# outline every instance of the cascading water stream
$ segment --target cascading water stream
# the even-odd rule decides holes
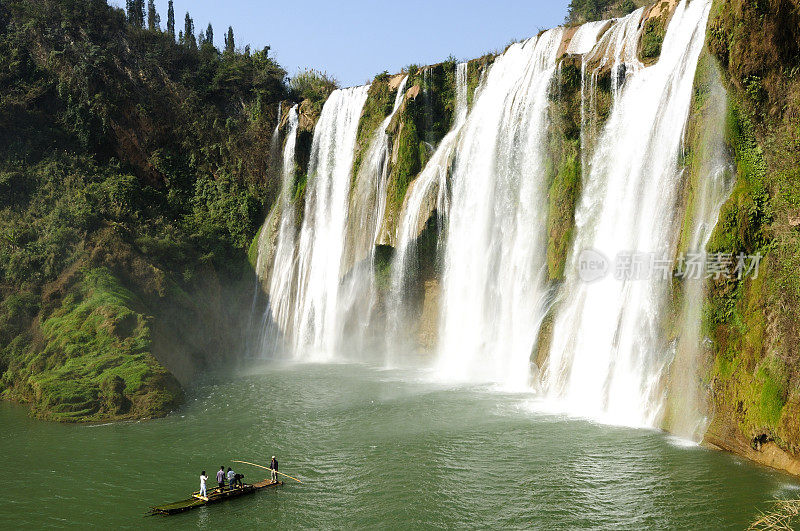
[[[638,9],[624,18],[608,21],[590,22],[580,27],[573,38],[575,50],[582,50],[581,73],[581,162],[584,175],[589,174],[592,160],[589,155],[593,152],[598,134],[598,119],[596,105],[597,84],[600,71],[610,68],[613,97],[618,96],[619,87],[626,77],[642,67],[637,54],[639,38],[641,34],[640,24],[645,9]],[[610,26],[601,37],[600,33],[606,26]],[[590,45],[592,37],[595,41]],[[570,49],[574,48],[571,41]]]
[[[258,310],[259,302],[262,298],[262,283],[271,275],[272,256],[268,251],[271,234],[276,224],[281,202],[279,202],[270,212],[259,231],[257,246],[257,254],[255,268],[256,278],[250,312],[248,329],[259,331],[253,338],[248,337],[246,350],[252,357],[260,357],[273,350],[267,348],[267,344],[275,335],[271,325],[271,310],[268,297],[263,310]],[[280,152],[281,128],[283,112],[283,104],[279,102],[275,129],[272,133],[270,144],[270,163],[267,169],[269,175],[285,169],[285,152],[278,171],[276,162]],[[286,132],[293,138],[296,133],[296,126],[294,131]],[[285,186],[285,176],[281,175],[282,186]],[[281,194],[285,193],[282,187]],[[292,138],[292,146],[295,140]]]
[[[664,400],[662,372],[669,359],[659,329],[670,282],[653,273],[640,280],[615,280],[614,273],[590,283],[582,281],[578,273],[584,250],[592,250],[613,261],[622,252],[661,259],[674,255],[677,193],[681,183],[678,158],[689,109],[696,66],[703,42],[710,6],[709,0],[695,0],[678,4],[664,39],[661,57],[651,68],[626,68],[626,77],[614,86],[615,100],[610,116],[597,143],[576,214],[576,237],[567,268],[566,295],[555,317],[550,355],[543,383],[549,396],[570,413],[628,425],[656,426],[661,414]],[[614,53],[614,73],[632,55]],[[637,42],[617,35],[614,42]],[[599,46],[610,40],[604,36]]]
[[[704,98],[704,108],[698,115],[702,123],[696,127],[700,130],[699,145],[693,157],[697,182],[693,183],[691,224],[685,228],[690,232],[685,250],[695,256],[704,254],[717,222],[721,208],[730,194],[735,171],[725,143],[725,118],[727,114],[727,96],[717,69],[712,66],[709,70],[709,89]],[[669,430],[679,436],[698,442],[702,439],[707,423],[708,413],[700,369],[705,346],[701,330],[703,305],[705,298],[705,275],[697,276],[693,275],[683,279],[683,305],[680,326],[680,335],[675,346],[675,355],[670,368],[669,403]]]
[[[349,340],[349,350],[362,352],[368,349],[370,341],[374,339],[371,327],[373,313],[377,300],[377,289],[374,276],[375,250],[384,222],[390,162],[390,137],[387,130],[404,102],[408,76],[404,76],[398,85],[392,110],[374,132],[354,182],[348,215],[346,273],[341,288],[340,312],[349,328],[344,339]]]
[[[293,302],[292,294],[294,286],[295,265],[294,261],[296,245],[295,212],[295,206],[293,202],[293,193],[295,177],[295,152],[297,131],[299,119],[297,104],[289,110],[286,128],[287,130],[282,162],[282,183],[280,201],[281,215],[274,255],[274,259],[271,272],[269,293],[272,318],[281,330],[287,330],[291,313]],[[262,260],[261,254],[257,260]]]
[[[412,257],[415,251],[415,242],[431,214],[436,211],[440,219],[445,215],[447,208],[447,180],[459,136],[465,122],[468,110],[467,97],[467,63],[458,63],[456,67],[456,104],[453,126],[441,141],[420,175],[409,185],[401,213],[397,231],[395,253],[393,260],[389,302],[388,300],[386,344],[387,364],[393,364],[400,350],[407,351],[412,348],[405,331],[411,329],[411,320],[408,314],[407,287],[416,270]]]
[[[524,42],[514,44],[494,62],[468,116],[456,149],[452,185],[452,196],[446,232],[440,333],[436,370],[442,378],[457,380],[489,380],[516,389],[529,387],[531,353],[546,306],[547,294],[545,258],[546,252],[546,143],[549,89],[557,66],[557,53],[562,41],[563,28],[556,28]]]
[[[669,282],[654,278],[619,281],[609,277],[590,284],[580,280],[578,267],[583,249],[593,249],[612,260],[620,252],[649,253],[658,258],[674,256],[680,177],[678,158],[691,98],[691,89],[709,10],[708,0],[679,3],[671,20],[658,62],[646,68],[637,58],[644,10],[640,9],[622,19],[587,24],[577,29],[565,51],[582,55],[581,138],[584,180],[576,217],[575,238],[552,327],[548,360],[539,381],[545,394],[567,412],[629,425],[656,425],[664,406],[664,371],[673,356],[660,331]],[[565,29],[557,28],[510,47],[494,61],[478,85],[470,111],[467,104],[467,64],[456,67],[456,107],[452,126],[416,179],[409,184],[397,225],[390,291],[386,300],[385,343],[390,365],[399,351],[413,351],[412,343],[400,339],[414,328],[409,286],[416,277],[416,241],[435,211],[438,216],[443,263],[435,373],[444,380],[496,382],[508,389],[531,389],[531,357],[554,292],[546,270],[550,97]],[[295,358],[325,361],[349,349],[364,350],[367,329],[376,334],[378,290],[374,273],[376,243],[383,237],[390,150],[388,127],[402,106],[407,78],[400,81],[392,111],[373,134],[356,175],[351,175],[359,122],[369,86],[334,91],[325,104],[314,132],[302,228],[296,232],[291,194],[294,184],[294,140],[298,110],[290,111],[278,232],[270,278],[271,312]],[[611,115],[598,132],[593,99],[600,73],[611,73]],[[692,244],[704,243],[721,199],[713,189],[696,223],[707,228]],[[423,77],[423,101],[428,101],[429,78]],[[686,310],[687,324],[698,311],[694,306]],[[686,332],[686,342],[699,339]]]
[[[569,43],[566,53],[581,55],[588,54],[595,46],[601,31],[611,23],[607,20],[589,22],[579,26]]]
[[[295,358],[325,360],[333,357],[342,334],[343,323],[339,311],[340,282],[343,272],[343,263],[353,156],[359,120],[369,90],[367,86],[335,90],[326,101],[314,132],[309,165],[308,189],[303,221],[298,241],[295,304],[291,328],[293,354]]]
[[[360,262],[374,252],[374,247],[380,236],[386,207],[386,191],[389,170],[390,138],[387,129],[403,103],[408,76],[404,76],[398,85],[392,110],[373,133],[368,147],[363,157],[363,162],[355,178],[349,207],[347,243],[349,259],[348,265]]]

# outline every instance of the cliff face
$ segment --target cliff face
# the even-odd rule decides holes
[[[708,249],[712,252],[763,254],[758,278],[711,282],[705,324],[714,347],[710,382],[714,415],[706,440],[764,463],[797,472],[800,453],[800,402],[797,309],[800,298],[798,212],[800,201],[797,185],[800,174],[797,163],[800,158],[800,4],[790,0],[755,3],[732,0],[717,0],[708,29],[708,48],[723,68],[731,101],[726,134],[735,158],[737,178],[731,198],[724,206]]]

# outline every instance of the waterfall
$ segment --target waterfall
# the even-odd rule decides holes
[[[586,23],[578,27],[569,44],[566,53],[583,55],[589,53],[595,46],[601,31],[610,24],[608,20],[600,20]]]
[[[727,96],[718,71],[714,66],[709,66],[709,90],[705,97],[704,108],[696,115],[699,141],[693,156],[693,171],[697,181],[689,183],[692,188],[690,224],[685,227],[686,253],[704,253],[718,219],[721,207],[731,193],[734,170],[725,142],[725,119],[727,115]],[[669,381],[669,396],[670,416],[668,428],[676,435],[699,442],[705,432],[708,411],[702,391],[703,387],[700,371],[701,361],[705,348],[701,330],[703,304],[705,297],[705,278],[692,277],[683,279],[683,306],[679,322],[680,334],[676,343],[674,359],[671,365]]]
[[[441,220],[447,210],[446,201],[447,179],[452,162],[457,141],[466,119],[468,107],[467,102],[467,63],[457,63],[456,68],[456,105],[453,123],[450,131],[444,136],[420,175],[410,183],[405,197],[398,226],[395,253],[392,264],[386,342],[387,362],[393,365],[400,350],[407,351],[413,348],[405,331],[410,330],[412,320],[409,315],[407,289],[417,268],[414,262],[416,248],[414,244],[434,210]]]
[[[314,131],[308,173],[307,196],[297,252],[296,291],[291,328],[293,355],[304,359],[323,360],[333,357],[341,335],[343,323],[339,313],[339,289],[341,281],[353,157],[359,121],[369,90],[369,85],[333,91],[325,103]]]
[[[640,253],[660,260],[674,255],[677,195],[682,182],[678,160],[691,99],[693,81],[710,8],[710,0],[695,0],[678,4],[665,36],[660,59],[652,67],[640,68],[627,29],[633,27],[633,17],[617,23],[602,39],[598,46],[614,46],[612,76],[615,99],[610,116],[597,142],[576,214],[576,234],[567,269],[566,294],[555,317],[549,360],[543,382],[550,398],[555,399],[570,413],[595,417],[611,423],[653,426],[659,421],[664,401],[663,370],[670,356],[659,331],[665,299],[671,287],[671,279],[652,274],[640,280],[615,280],[616,271],[591,283],[580,280],[579,267],[589,249],[593,256],[613,260],[623,253]]]
[[[296,242],[296,212],[293,197],[295,178],[295,151],[298,122],[298,106],[294,105],[289,111],[286,128],[287,129],[282,161],[282,183],[280,199],[281,214],[274,254],[274,259],[269,282],[270,306],[272,317],[281,330],[287,330],[293,304],[292,293],[294,284],[295,272],[294,261]],[[259,260],[263,259],[259,254]]]
[[[278,223],[283,202],[279,200],[273,206],[258,233],[256,262],[254,266],[256,277],[251,305],[248,329],[257,331],[252,338],[248,338],[246,347],[249,354],[254,357],[260,357],[273,350],[268,348],[270,342],[274,339],[275,331],[271,325],[271,310],[268,298],[263,309],[261,307],[263,283],[271,276],[273,254],[274,248],[272,242],[274,233],[278,228]],[[266,170],[269,179],[273,178],[285,170],[286,153],[283,153],[282,163],[277,163],[280,155],[281,129],[283,113],[283,103],[279,102],[275,129],[272,133],[270,143],[270,162]],[[287,132],[287,143],[292,142],[292,158],[293,158],[296,129],[296,119],[294,128]],[[282,189],[280,193],[282,197],[285,192],[286,176],[281,174]]]
[[[347,266],[349,270],[340,289],[342,294],[340,303],[341,313],[349,328],[345,334],[351,351],[363,352],[370,349],[370,343],[374,338],[375,332],[372,328],[375,306],[377,302],[377,288],[374,275],[375,259],[375,245],[379,240],[384,221],[389,176],[391,140],[387,130],[404,102],[408,76],[403,76],[398,85],[392,110],[373,133],[353,186],[348,217],[347,242]]]
[[[544,312],[547,296],[545,256],[546,252],[546,146],[548,91],[556,69],[557,53],[562,41],[563,28],[556,28],[524,42],[514,44],[494,62],[467,118],[456,149],[452,185],[452,195],[446,234],[437,372],[445,378],[459,380],[491,380],[515,388],[527,388],[529,384],[530,358]]]
[[[418,239],[436,215],[441,268],[437,280],[426,280],[423,314],[438,315],[438,342],[434,347],[434,373],[443,380],[498,383],[505,389],[531,390],[533,382],[547,400],[568,413],[626,425],[656,426],[665,413],[666,375],[671,367],[673,384],[689,388],[693,382],[673,375],[699,356],[702,283],[686,283],[681,333],[670,343],[664,330],[666,301],[672,287],[671,273],[630,278],[611,266],[607,276],[589,281],[580,273],[588,253],[607,267],[626,254],[672,260],[678,247],[683,177],[679,164],[695,73],[710,9],[710,0],[680,1],[669,22],[658,61],[647,67],[638,60],[646,10],[640,8],[624,18],[588,23],[574,30],[556,28],[509,47],[483,74],[470,107],[467,103],[467,63],[457,64],[453,124],[417,177],[409,183],[394,234],[385,217],[392,140],[387,131],[404,105],[407,77],[398,78],[393,108],[363,146],[356,146],[359,123],[370,86],[335,90],[327,100],[314,130],[301,228],[296,228],[300,205],[294,204],[297,107],[289,111],[280,200],[262,229],[261,240],[274,243],[274,255],[259,253],[258,273],[269,282],[271,315],[295,358],[322,361],[347,353],[383,348],[390,366],[413,352],[419,302]],[[553,161],[549,149],[551,100],[562,53],[581,56],[580,151],[583,178],[564,282],[554,286],[547,278],[548,185]],[[695,191],[690,234],[683,236],[688,249],[704,248],[727,190],[726,167],[721,158],[708,161],[707,177]],[[395,241],[388,290],[375,279],[377,242]],[[421,95],[427,124],[432,100],[430,69],[423,69]],[[541,334],[547,337],[538,348],[549,355],[538,373],[530,360]],[[552,309],[552,322],[543,333],[541,323]],[[712,148],[724,152],[720,135]],[[353,175],[354,155],[363,161]],[[688,423],[688,432],[699,422],[695,415]],[[611,103],[604,124],[599,114]],[[689,397],[679,408],[692,408]]]
[[[404,75],[397,88],[392,111],[381,123],[372,135],[370,142],[363,157],[363,162],[356,176],[352,192],[348,222],[348,254],[351,255],[350,263],[357,263],[370,255],[374,250],[375,243],[378,241],[383,223],[386,206],[386,188],[388,183],[389,169],[390,139],[387,129],[403,103],[408,77]]]

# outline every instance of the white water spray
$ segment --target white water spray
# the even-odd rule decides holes
[[[387,130],[404,102],[408,76],[404,76],[398,85],[392,110],[374,132],[355,179],[351,196],[348,216],[346,273],[341,287],[340,312],[348,328],[344,330],[342,345],[350,352],[363,352],[370,349],[368,344],[375,339],[376,331],[373,319],[378,296],[374,273],[376,244],[379,239],[385,215],[390,163],[390,137]]]
[[[566,53],[571,54],[577,54],[581,55],[589,53],[595,46],[601,31],[610,24],[610,21],[605,20],[588,22],[578,27],[569,44]]]

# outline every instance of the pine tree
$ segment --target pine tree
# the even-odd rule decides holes
[[[154,0],[148,0],[147,19],[148,25],[148,29],[152,31],[161,31],[160,23],[161,21],[160,16],[156,9],[155,5]]]
[[[225,48],[226,53],[235,53],[235,41],[233,28],[230,25],[224,40]]]
[[[209,23],[206,30],[205,39],[203,40],[213,46],[214,42],[214,35],[213,28],[211,23]]]
[[[126,9],[127,21],[130,25],[134,24],[134,8],[135,0],[126,0]]]
[[[126,7],[128,23],[139,28],[144,28],[144,22],[145,18],[144,13],[144,0],[126,0]]]
[[[168,7],[167,33],[174,39],[175,37],[175,16],[174,11],[173,0],[169,0]]]
[[[183,33],[186,45],[190,48],[195,49],[197,48],[197,41],[195,35],[195,29],[193,20],[188,12],[187,12],[185,16],[185,25]]]

